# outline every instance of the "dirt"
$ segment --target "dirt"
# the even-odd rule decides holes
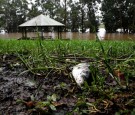
[[[70,84],[65,86],[63,86],[63,88],[59,85],[60,83],[64,85],[65,85],[64,83],[70,82],[69,79],[62,79],[62,77],[60,76],[55,77],[48,79],[48,76],[46,79],[44,76],[40,77],[36,75],[34,75],[28,72],[23,72],[27,69],[24,66],[17,57],[18,56],[12,55],[1,55],[0,58],[0,114],[5,115],[13,114],[16,115],[38,114],[40,113],[40,111],[38,112],[33,111],[35,110],[29,111],[29,107],[28,107],[26,102],[29,102],[33,99],[30,98],[34,97],[34,100],[37,100],[38,102],[42,101],[46,101],[47,96],[54,94],[56,91],[59,96],[63,96],[67,94],[71,86]],[[58,113],[65,114],[68,110],[72,108],[73,102],[75,102],[77,100],[73,97],[66,97],[68,98],[63,97],[59,102],[59,103],[64,102],[66,106],[64,109],[64,104],[60,104],[63,106],[63,109],[58,111]],[[19,103],[18,102],[18,101],[22,101],[20,100],[25,101],[25,102]],[[68,109],[66,104],[70,105],[70,107],[68,107]],[[72,103],[69,103],[70,100],[72,100]],[[51,113],[53,113],[49,110],[47,110]],[[53,114],[57,113],[57,111],[54,113]],[[30,109],[32,109],[31,106]],[[56,97],[59,98],[61,97]]]
[[[32,74],[26,71],[27,69],[17,56],[12,54],[8,54],[4,55],[0,55],[0,115],[38,115],[47,114],[62,115],[69,114],[73,115],[84,114],[97,114],[112,114],[112,115],[119,111],[125,111],[120,113],[130,114],[133,110],[135,107],[135,95],[134,91],[135,89],[135,85],[133,81],[132,83],[128,89],[124,89],[113,94],[112,98],[108,98],[107,94],[106,93],[103,99],[100,98],[101,95],[97,92],[91,93],[87,93],[86,91],[82,91],[81,89],[76,86],[75,82],[71,81],[71,77],[70,79],[66,74],[63,79],[63,75],[56,75],[45,77],[47,76],[40,76]],[[49,102],[49,105],[43,105],[43,102]],[[99,104],[94,105],[90,105],[90,104],[95,102]],[[57,96],[56,100],[54,99],[55,95],[54,94],[58,95]],[[54,98],[49,100],[48,97]],[[83,102],[87,102],[87,104],[85,103]],[[49,106],[52,105],[54,106]],[[90,111],[85,111],[88,110]]]

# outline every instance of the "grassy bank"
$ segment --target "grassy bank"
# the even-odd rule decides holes
[[[55,40],[41,41],[41,43],[38,39],[38,41],[28,40],[6,40],[2,39],[4,40],[0,40],[0,53],[7,53],[29,51],[32,53],[33,49],[36,54],[35,50],[43,48],[43,50],[47,50],[47,52],[45,53],[51,54],[55,52],[55,53],[61,50],[61,54],[70,54],[77,53],[81,55],[82,54],[85,56],[92,56],[98,53],[100,54],[102,49],[101,48],[99,44],[100,43],[96,41],[84,40],[68,40],[70,41],[62,40]],[[111,53],[114,55],[118,56],[128,54],[133,54],[134,52],[135,46],[135,42],[131,41],[102,41],[102,44],[106,53],[110,51],[112,51]]]
[[[78,40],[68,40],[70,41],[62,40],[57,40],[49,41],[51,40],[46,41],[36,40],[0,40],[0,53],[3,54],[16,54],[30,71],[35,73],[39,71],[44,73],[44,70],[50,70],[50,68],[54,68],[60,70],[67,67],[71,66],[82,61],[87,61],[91,63],[93,65],[99,69],[101,69],[97,67],[99,67],[103,65],[108,69],[107,71],[113,74],[114,69],[121,69],[121,71],[126,71],[127,75],[131,74],[135,75],[134,71],[135,67],[133,64],[135,61],[135,42],[131,41],[101,41],[103,42],[98,41]]]
[[[61,84],[61,82],[59,87],[63,90],[67,92],[63,97],[72,96],[76,97],[77,102],[72,109],[71,115],[75,112],[76,113],[82,113],[80,114],[89,113],[100,113],[104,112],[105,113],[113,111],[115,113],[116,111],[118,115],[122,113],[126,114],[132,111],[134,107],[135,100],[134,91],[133,93],[134,87],[135,71],[135,42],[131,41],[101,41],[73,40],[57,40],[49,41],[51,40],[45,41],[35,40],[0,40],[0,54],[4,56],[6,54],[14,54],[19,58],[26,68],[25,72],[29,72],[37,76],[45,77],[49,77],[53,80],[55,80],[51,77],[56,77],[56,80],[60,75],[64,79],[68,79],[72,82]],[[85,85],[81,93],[76,91],[76,86],[69,69],[72,66],[82,61],[87,61],[91,64],[90,69],[93,79],[91,86]],[[55,92],[56,95],[63,95],[63,92]],[[125,100],[127,101],[121,101],[121,99]],[[53,106],[59,106],[54,104]],[[128,109],[129,106],[132,109]],[[122,104],[124,105],[119,105],[119,103]],[[114,109],[115,106],[115,111]]]

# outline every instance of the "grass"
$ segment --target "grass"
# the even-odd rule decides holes
[[[129,69],[129,73],[133,67],[134,70],[134,66],[135,65],[131,64],[133,62],[134,64],[135,60],[135,45],[134,41],[97,41],[77,40],[72,40],[68,41],[60,40],[49,41],[45,41],[35,40],[37,41],[29,40],[0,40],[0,53],[3,54],[13,54],[11,53],[18,55],[25,65],[30,71],[35,73],[39,71],[49,70],[54,68],[55,69],[61,69],[65,68],[70,65],[70,66],[75,63],[77,63],[81,60],[88,60],[93,64],[91,65],[96,64],[97,67],[101,65],[100,63],[103,63],[111,74],[114,71],[110,69],[121,69],[122,72]],[[65,59],[70,59],[71,61],[67,63]],[[132,67],[129,68],[128,67],[130,63]],[[130,74],[134,74],[134,71],[133,73],[131,72]]]
[[[84,56],[92,56],[96,54],[97,53],[101,54],[101,49],[98,42],[94,41],[80,40],[63,41],[59,40],[56,40],[52,41],[42,41],[42,45],[44,50],[48,50],[47,51],[49,54],[53,52],[57,53],[59,50],[62,55],[66,53],[68,54],[72,53],[70,54],[76,53],[80,54],[84,54]],[[15,52],[27,51],[34,52],[31,50],[36,50],[41,46],[38,43],[38,41],[26,40],[0,40],[0,53],[11,53],[17,51]],[[114,55],[118,56],[122,54],[123,56],[126,52],[126,54],[130,54],[134,53],[135,43],[132,41],[103,41],[102,44],[106,52],[111,53],[113,53],[110,55]]]
[[[127,64],[135,61],[134,59],[135,57],[135,45],[134,41],[104,41],[100,42],[96,41],[78,40],[64,41],[59,40],[49,41],[44,41],[36,40],[38,41],[26,40],[0,40],[0,53],[3,54],[9,54],[13,53],[19,55],[19,56],[28,68],[29,69],[30,68],[34,70],[37,70],[34,68],[44,68],[45,66],[49,68],[59,68],[57,63],[62,63],[67,64],[65,60],[69,58],[69,59],[76,60],[76,63],[78,63],[77,60],[81,59],[93,61],[98,64],[99,62],[104,60],[108,70],[110,65],[110,68],[115,68],[126,69]]]
[[[79,93],[79,96],[78,101],[74,109],[74,112],[85,113],[92,111],[93,110],[86,109],[80,110],[80,108],[87,107],[87,108],[92,107],[94,112],[98,112],[100,111],[96,108],[100,102],[106,98],[109,99],[114,99],[114,95],[120,88],[119,92],[123,89],[128,89],[130,86],[130,81],[135,78],[135,42],[133,41],[101,41],[76,40],[71,40],[67,41],[61,40],[46,41],[34,40],[2,40],[1,38],[0,43],[0,54],[14,54],[18,56],[26,67],[28,69],[24,72],[30,72],[36,75],[45,76],[66,75],[72,80],[72,78],[69,73],[68,68],[75,64],[85,60],[89,61],[90,65],[91,65],[90,69],[94,80],[92,83],[92,86],[88,86],[86,83],[81,96]],[[83,98],[93,92],[101,96],[101,99],[99,99],[99,102],[93,103],[89,103],[87,102],[87,98]],[[116,87],[111,86],[110,84],[108,88],[104,83],[107,82],[106,79],[108,76],[112,79],[117,83]],[[126,80],[124,81],[121,80],[123,75]],[[107,102],[103,102],[101,103],[105,103]]]

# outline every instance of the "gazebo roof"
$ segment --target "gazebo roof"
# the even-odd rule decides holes
[[[56,26],[63,26],[65,25],[57,21],[46,16],[41,14],[41,15],[38,16],[33,18],[30,20],[18,26],[21,27],[35,27],[38,26],[36,27],[47,26],[51,26],[49,27]]]

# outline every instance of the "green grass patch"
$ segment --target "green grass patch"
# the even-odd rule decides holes
[[[134,57],[135,59],[135,45],[134,41],[104,41],[76,40],[71,40],[67,41],[63,40],[16,40],[0,40],[0,53],[3,54],[15,54],[19,56],[19,57],[30,71],[37,72],[39,71],[44,73],[44,69],[47,70],[51,68],[60,69],[60,70],[67,67],[79,62],[88,60],[92,65],[96,65],[96,67],[103,65],[101,63],[108,69],[107,71],[111,73],[112,73],[114,69],[120,69],[123,71],[130,69],[127,72],[127,74],[134,74],[134,72],[132,73],[130,68],[134,69],[134,64],[133,66],[132,62],[134,63],[135,62]],[[71,60],[69,62],[65,61],[67,60]],[[130,67],[128,69],[128,66],[132,66]]]
[[[49,41],[46,40],[42,41],[41,42],[42,48],[48,52],[45,52],[50,54],[55,53],[59,53],[63,55],[66,54],[76,54],[76,53],[81,55],[82,53],[83,55],[84,56],[92,56],[103,53],[100,51],[102,50],[98,42],[94,41],[86,40],[71,40],[67,41],[61,40],[51,40],[53,41],[47,40]],[[12,53],[24,51],[30,51],[31,53],[33,52],[37,53],[34,51],[40,48],[40,44],[39,41],[35,40],[0,40],[0,53]],[[132,54],[134,53],[135,46],[135,42],[131,41],[102,41],[102,44],[106,52],[112,56],[114,55],[116,57]],[[41,52],[42,54],[42,51]]]

